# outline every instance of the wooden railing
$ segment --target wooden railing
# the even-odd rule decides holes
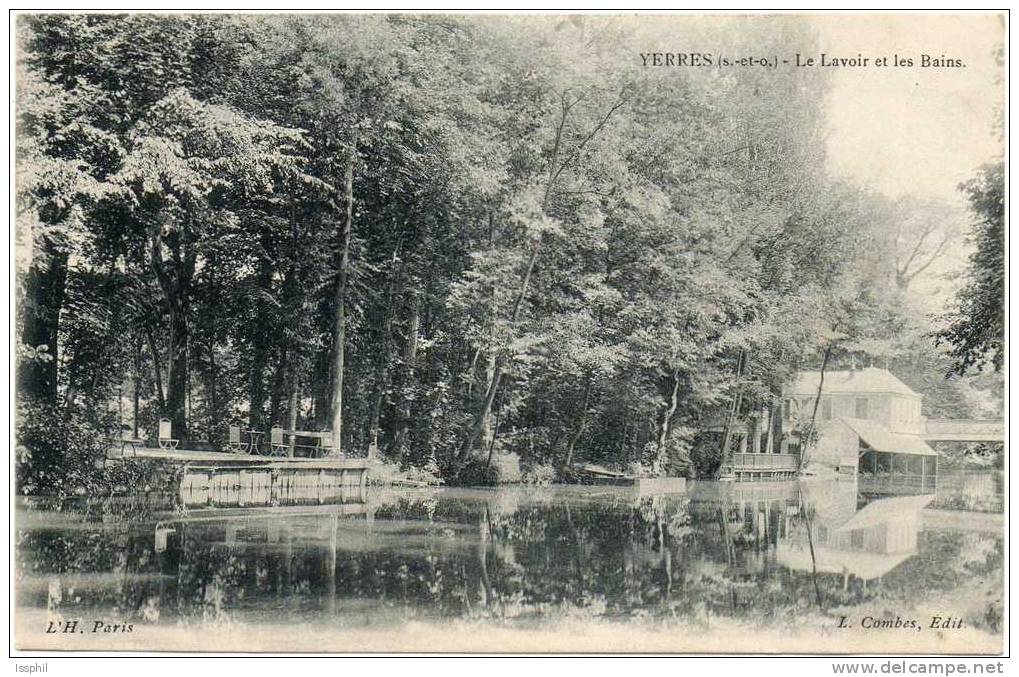
[[[800,460],[799,455],[789,454],[763,454],[737,453],[732,455],[731,466],[733,470],[794,470],[798,469]]]

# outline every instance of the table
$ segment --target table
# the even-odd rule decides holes
[[[146,441],[138,438],[126,437],[115,437],[111,438],[114,442],[119,443],[121,457],[125,455],[126,449],[129,445],[133,455],[137,455],[137,447],[144,444]]]
[[[261,442],[261,438],[264,434],[264,431],[262,431],[251,429],[241,431],[249,436],[249,447],[248,454],[258,455]]]
[[[308,449],[314,454],[332,449],[332,433],[327,431],[282,430],[284,436],[290,436],[293,443],[294,448]],[[315,445],[301,444],[297,444],[296,437],[310,438],[316,441]]]

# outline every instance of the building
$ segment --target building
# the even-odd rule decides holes
[[[922,414],[922,397],[885,369],[871,367],[860,370],[825,372],[822,385],[820,372],[800,372],[783,394],[783,430],[803,429],[813,415],[814,404],[820,390],[816,420],[818,439],[810,450],[807,465],[810,470],[878,475],[891,474],[923,478],[935,476],[937,461],[936,453],[925,441],[926,421]],[[799,454],[800,446],[795,436],[786,435],[782,442],[782,453]]]

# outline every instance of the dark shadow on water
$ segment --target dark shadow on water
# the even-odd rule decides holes
[[[409,619],[471,618],[522,624],[561,615],[706,623],[715,615],[755,623],[791,622],[802,612],[820,613],[883,599],[908,599],[938,591],[950,594],[975,572],[994,577],[1001,568],[1001,538],[960,532],[925,532],[922,513],[935,497],[930,495],[862,496],[855,481],[801,483],[694,483],[685,495],[637,497],[625,488],[597,487],[401,490],[372,490],[359,502],[286,508],[140,512],[131,517],[119,509],[104,513],[95,506],[83,516],[36,503],[18,511],[17,605],[70,616],[110,610],[140,623],[311,622],[360,627],[383,626]],[[976,548],[984,559],[965,556]]]

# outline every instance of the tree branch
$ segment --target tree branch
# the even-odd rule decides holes
[[[940,257],[950,238],[947,235],[941,242],[926,262],[911,273],[907,275],[903,275],[903,280],[907,283],[914,279],[931,265],[936,260]]]
[[[580,153],[584,148],[607,123],[614,113],[626,103],[627,99],[621,95],[619,101],[611,107],[603,117],[577,145],[565,159],[550,179],[546,192],[546,201],[559,177],[565,169],[575,162]]]

